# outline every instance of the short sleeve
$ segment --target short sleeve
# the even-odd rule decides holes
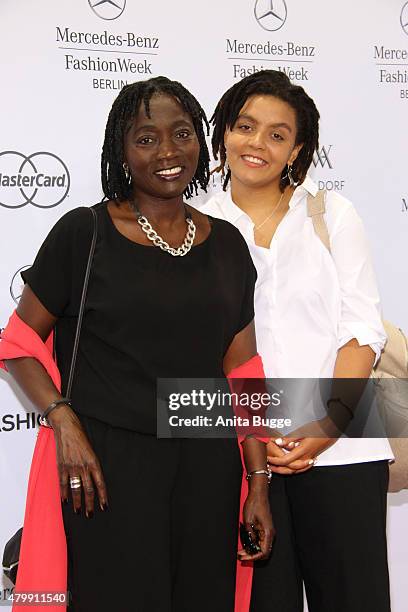
[[[386,341],[386,336],[381,317],[380,301],[368,243],[362,222],[354,207],[350,206],[341,217],[331,240],[333,259],[335,263],[339,280],[341,292],[341,316],[338,331],[338,349],[355,337],[360,345],[369,345],[376,353],[376,362]]]
[[[92,220],[90,214],[84,206],[68,212],[55,224],[45,239],[39,250],[31,267],[21,273],[24,282],[28,284],[34,293],[46,309],[53,315],[57,317],[62,316],[71,299],[73,283],[73,276],[77,269],[78,257],[83,249],[82,244],[85,238],[83,234],[83,228],[91,228],[90,224]]]
[[[241,331],[253,320],[255,315],[254,304],[254,298],[255,286],[257,278],[257,272],[252,260],[248,247],[243,238],[242,239],[242,247],[244,278],[244,289],[242,302],[240,312],[240,316],[238,328],[236,332],[237,333]]]

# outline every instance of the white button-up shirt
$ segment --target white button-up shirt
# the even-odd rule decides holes
[[[378,358],[386,340],[380,314],[380,303],[368,245],[361,220],[351,202],[334,192],[327,192],[325,217],[330,236],[331,254],[315,233],[311,218],[307,217],[307,194],[317,194],[317,185],[308,177],[295,190],[289,204],[289,210],[279,225],[268,248],[257,246],[254,240],[254,222],[232,200],[230,191],[215,194],[200,208],[201,212],[227,220],[237,227],[247,241],[258,275],[255,293],[255,323],[258,350],[263,359],[266,376],[270,378],[332,378],[338,349],[355,337],[360,345],[370,345]],[[342,438],[318,457],[317,465],[332,465],[389,459],[393,456],[387,439],[360,439]]]

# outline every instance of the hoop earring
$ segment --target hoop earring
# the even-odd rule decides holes
[[[293,165],[288,163],[286,173],[281,179],[282,180],[288,179],[290,187],[294,187],[296,184],[296,183],[293,177]]]
[[[127,182],[130,183],[131,181],[131,177],[129,169],[129,166],[128,166],[125,161],[122,165]]]

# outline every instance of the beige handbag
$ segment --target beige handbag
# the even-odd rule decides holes
[[[401,330],[387,321],[383,321],[384,326],[388,339],[380,358],[371,374],[376,388],[376,396],[378,408],[388,432],[399,436],[388,438],[396,460],[390,466],[389,492],[395,492],[408,488],[408,339]],[[324,218],[325,208],[325,191],[318,191],[315,197],[309,194],[307,201],[307,211],[312,220],[315,232],[326,248],[331,251],[328,229]]]

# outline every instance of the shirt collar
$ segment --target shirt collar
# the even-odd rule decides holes
[[[295,190],[289,203],[289,208],[293,208],[299,204],[310,193],[314,198],[318,191],[318,187],[316,183],[312,179],[308,174],[304,180]]]
[[[218,204],[222,212],[225,219],[234,225],[240,218],[249,218],[247,214],[236,205],[233,201],[231,195],[231,191],[229,187],[225,192],[218,194]]]

